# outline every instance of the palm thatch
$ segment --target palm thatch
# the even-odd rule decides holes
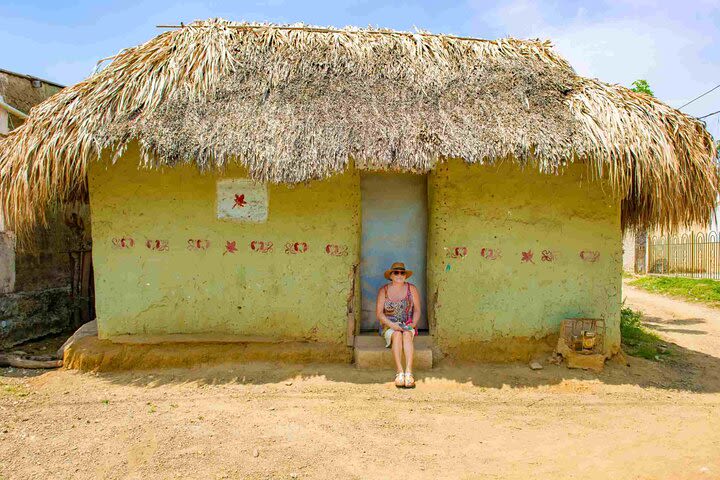
[[[622,202],[625,227],[671,227],[708,220],[719,189],[712,139],[702,123],[642,93],[580,77],[546,42],[509,39],[490,41],[429,34],[349,28],[338,30],[309,27],[236,23],[218,19],[198,22],[162,34],[144,44],[120,52],[108,66],[85,81],[64,90],[33,109],[27,122],[0,143],[0,191],[9,222],[20,233],[42,217],[44,204],[84,193],[88,163],[109,152],[118,158],[131,141],[137,141],[143,153],[142,162],[148,168],[190,161],[205,171],[236,161],[246,166],[253,177],[262,181],[293,183],[324,178],[344,170],[352,159],[359,168],[427,172],[444,158],[459,157],[470,163],[487,163],[508,158],[548,173],[559,173],[571,162],[585,162],[597,177],[608,181]]]

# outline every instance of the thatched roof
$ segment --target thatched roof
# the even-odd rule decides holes
[[[210,19],[165,32],[142,45],[121,51],[108,66],[78,85],[67,88],[33,109],[27,122],[0,143],[1,191],[10,224],[19,231],[42,216],[42,205],[83,192],[88,164],[107,151],[119,156],[130,141],[138,141],[147,167],[192,161],[202,169],[222,168],[227,162],[238,161],[258,180],[291,183],[323,178],[344,170],[352,160],[358,167],[427,172],[445,157],[460,157],[471,163],[486,163],[508,158],[548,173],[560,173],[569,162],[585,162],[597,176],[607,179],[622,202],[625,226],[667,226],[706,221],[717,197],[718,179],[711,138],[702,123],[650,97],[619,86],[579,77],[547,42],[507,39],[492,41],[429,34],[347,28],[342,30],[238,23]]]

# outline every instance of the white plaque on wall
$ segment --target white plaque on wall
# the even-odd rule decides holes
[[[263,222],[267,221],[268,211],[268,200],[267,185],[247,179],[223,179],[217,181],[217,217],[220,219],[229,219],[238,221],[253,222]]]

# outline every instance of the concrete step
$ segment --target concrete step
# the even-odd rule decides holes
[[[390,369],[394,368],[394,362],[391,349],[385,347],[385,342],[383,338],[376,334],[360,335],[355,337],[354,348],[354,362],[357,368],[366,369]],[[414,338],[414,344],[415,348],[414,353],[413,370],[428,370],[432,368],[432,337],[425,335],[421,335]]]

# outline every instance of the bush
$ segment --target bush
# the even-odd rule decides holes
[[[635,311],[628,307],[621,307],[621,332],[623,335],[627,332],[628,333],[635,332],[637,329],[642,328],[642,313]]]
[[[621,309],[621,340],[625,348],[626,353],[630,355],[645,358],[651,360],[656,360],[659,355],[665,355],[669,354],[669,350],[662,354],[658,354],[658,344],[662,343],[662,339],[656,334],[648,330],[642,323],[642,313],[623,306]]]

